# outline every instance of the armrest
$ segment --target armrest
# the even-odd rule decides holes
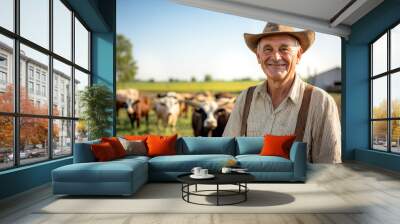
[[[295,181],[304,181],[306,180],[307,160],[307,144],[303,142],[294,142],[291,147],[290,154],[290,159],[293,163],[293,177]]]
[[[78,163],[95,162],[96,160],[91,150],[91,145],[94,144],[100,143],[100,140],[93,140],[95,141],[91,141],[80,143],[75,143],[74,146],[73,159],[73,163]]]

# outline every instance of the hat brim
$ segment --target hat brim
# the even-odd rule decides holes
[[[281,34],[286,34],[295,37],[299,42],[302,48],[303,52],[303,53],[307,51],[314,41],[315,39],[315,32],[310,30],[304,30],[306,31],[290,32],[283,32],[285,31],[279,32],[274,32],[255,34],[244,33],[244,37],[246,44],[249,48],[251,50],[255,53],[257,52],[257,47],[258,43],[261,39],[265,37],[270,36]]]

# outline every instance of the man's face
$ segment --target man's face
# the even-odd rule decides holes
[[[259,42],[257,49],[257,56],[258,62],[261,66],[264,72],[268,78],[276,81],[280,81],[284,80],[287,76],[295,73],[295,69],[300,60],[302,53],[301,48],[297,40],[293,37],[289,35],[281,34],[283,35],[275,35],[262,38]]]

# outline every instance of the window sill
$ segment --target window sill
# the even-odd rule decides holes
[[[50,164],[59,162],[71,159],[74,157],[72,156],[66,156],[68,157],[63,157],[58,159],[54,159],[46,161],[40,162],[34,164],[26,165],[20,167],[12,168],[6,170],[0,171],[0,176],[3,175],[7,174],[21,171],[33,168],[38,167],[45,165],[49,165]]]

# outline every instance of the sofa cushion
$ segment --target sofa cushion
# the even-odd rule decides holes
[[[171,155],[175,155],[176,153],[176,146],[177,134],[170,136],[161,136],[151,135],[147,137],[146,142],[148,149],[148,156],[154,157],[155,156]]]
[[[258,154],[260,153],[263,146],[264,140],[265,139],[261,136],[259,137],[236,137],[237,146],[236,151],[236,155],[253,154]]]
[[[208,169],[213,172],[219,171],[227,162],[227,161],[231,159],[236,159],[230,155],[220,155],[210,154],[208,155],[185,155],[163,156],[155,157],[149,160],[149,170],[154,172],[155,171],[159,171],[168,172],[172,171],[177,172],[191,172],[192,167],[202,167]]]
[[[249,172],[292,172],[293,170],[293,164],[291,160],[286,159],[282,157],[274,156],[270,156],[250,155],[239,155],[235,157],[238,161],[241,168],[247,168]]]
[[[110,143],[114,151],[117,158],[121,158],[126,156],[126,152],[123,146],[117,137],[104,137],[100,139],[102,142],[106,142]]]
[[[290,150],[292,145],[295,140],[296,136],[294,135],[279,136],[271,135],[265,135],[264,138],[264,144],[262,149],[260,153],[260,155],[265,156],[278,156],[283,157],[287,159],[290,159]]]
[[[104,162],[79,163],[67,165],[56,169],[52,171],[53,181],[64,182],[127,182],[132,181],[132,177],[134,172],[140,172],[147,171],[146,166],[147,166],[146,162],[138,159],[131,159],[130,161],[126,160],[117,160]],[[147,176],[147,172],[142,174]]]
[[[124,148],[126,152],[126,155],[135,155],[146,156],[147,154],[147,149],[145,141],[139,140],[128,140],[123,138],[119,138],[120,141]]]
[[[96,159],[96,161],[100,161],[100,162],[113,160],[119,157],[115,154],[115,151],[110,143],[106,142],[103,142],[98,144],[93,144],[91,145],[91,149]]]
[[[235,142],[233,137],[182,137],[180,140],[177,154],[191,155],[208,154],[216,154],[235,155]]]

